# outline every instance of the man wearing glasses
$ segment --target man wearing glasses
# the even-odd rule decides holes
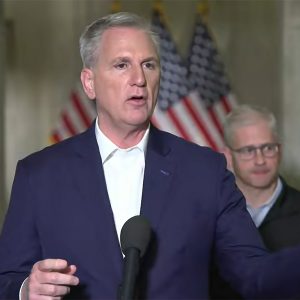
[[[238,186],[245,196],[247,203],[247,208],[254,222],[258,228],[267,247],[271,250],[278,250],[284,247],[295,245],[300,243],[300,192],[289,186],[285,182],[279,175],[279,168],[281,157],[281,146],[279,142],[276,120],[272,113],[263,108],[242,105],[236,108],[228,117],[224,125],[224,131],[226,147],[225,152],[229,168],[234,172]]]
[[[260,233],[267,248],[272,251],[278,250],[289,246],[293,246],[300,243],[300,192],[287,184],[279,174],[279,169],[282,147],[279,141],[275,116],[269,111],[263,108],[246,105],[241,105],[234,109],[227,117],[224,126],[225,148],[224,153],[227,159],[228,167],[235,175],[237,184],[239,188],[243,193],[247,202],[247,209]],[[217,283],[212,288],[213,294],[218,293],[212,298],[239,298],[231,293],[229,289]]]

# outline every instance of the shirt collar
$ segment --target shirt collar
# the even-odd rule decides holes
[[[268,201],[267,203],[271,204],[270,205],[274,204],[274,203],[277,199],[283,188],[283,185],[281,180],[279,176],[277,180],[277,185],[272,195]]]
[[[120,148],[111,141],[100,129],[98,125],[98,117],[96,118],[95,127],[95,133],[98,146],[102,161],[102,165],[103,164]],[[149,133],[150,123],[143,137],[139,143],[138,144],[127,149],[125,150],[129,150],[133,148],[137,148],[141,150],[144,154],[145,156],[147,144],[149,136]]]

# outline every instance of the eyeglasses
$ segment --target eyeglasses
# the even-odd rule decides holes
[[[229,148],[233,151],[237,153],[242,160],[250,160],[254,158],[257,154],[257,149],[261,152],[264,157],[268,158],[272,158],[276,156],[279,151],[280,145],[279,143],[268,143],[257,146],[247,146],[237,149],[235,149]]]

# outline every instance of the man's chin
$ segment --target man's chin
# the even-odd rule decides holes
[[[128,123],[126,124],[129,124],[134,127],[140,128],[143,127],[147,127],[150,121],[150,118],[148,116],[145,116],[141,117],[132,118],[126,122]]]
[[[270,187],[271,187],[274,182],[275,181],[268,178],[261,178],[259,179],[252,180],[251,185],[256,188],[259,189],[266,189]]]

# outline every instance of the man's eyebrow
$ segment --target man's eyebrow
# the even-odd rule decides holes
[[[145,61],[159,61],[159,59],[158,58],[154,56],[151,56],[147,58],[146,57]]]
[[[160,61],[157,57],[153,56],[149,57],[148,57],[142,60],[144,61],[141,62],[145,63],[143,62],[151,62],[151,61],[156,63],[159,64],[160,62]]]
[[[124,61],[130,61],[130,58],[126,56],[120,56],[115,58],[114,58],[113,62]]]

